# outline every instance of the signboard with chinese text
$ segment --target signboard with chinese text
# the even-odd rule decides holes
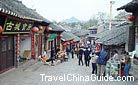
[[[18,19],[7,18],[4,25],[3,34],[9,34],[22,33],[29,33],[33,25],[33,22],[29,21],[17,20]]]

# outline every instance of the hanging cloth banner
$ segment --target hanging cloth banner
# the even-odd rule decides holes
[[[58,35],[56,34],[47,34],[51,37],[47,40],[50,41],[51,41],[55,39]]]

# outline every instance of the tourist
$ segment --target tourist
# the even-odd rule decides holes
[[[78,53],[79,55],[78,60],[79,58],[79,66],[81,62],[83,67],[83,59],[82,61],[83,53],[84,53],[83,48],[80,48]]]
[[[92,61],[92,74],[97,74],[97,64],[96,63],[98,56],[96,53],[92,53],[92,57],[91,55]]]

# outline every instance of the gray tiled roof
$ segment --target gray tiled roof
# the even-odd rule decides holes
[[[114,27],[114,29],[110,30],[106,30],[102,32],[97,34],[97,36],[99,39],[95,41],[97,42],[101,42],[106,45],[113,45],[122,44],[127,42],[127,34],[126,29],[129,28],[130,24],[131,23],[126,24],[128,23],[124,23],[120,25]]]
[[[34,10],[26,7],[27,6],[23,5],[21,1],[15,0],[0,0],[0,11],[4,13],[10,14],[10,15],[22,18],[35,20],[39,20],[42,21],[40,20],[47,22],[47,23],[51,23],[51,22],[43,17]]]
[[[118,8],[117,9],[117,10],[121,10],[124,9],[128,12],[131,12],[136,10],[138,6],[138,0],[134,0],[130,2],[125,5]]]
[[[53,31],[64,31],[64,28],[63,27],[53,23],[52,23],[48,26],[51,27]]]
[[[71,37],[72,36],[73,37],[75,42],[80,41],[80,38],[77,36],[71,33],[69,33]]]
[[[71,33],[67,32],[63,32],[62,35],[63,35],[62,40],[64,41],[68,41],[74,39],[74,41],[79,41],[80,39],[80,38]]]
[[[88,30],[78,29],[74,29],[70,32],[77,36],[81,36],[89,34],[90,31]]]
[[[64,41],[68,41],[73,39],[73,38],[69,33],[65,32],[63,32],[62,35],[63,35],[62,40]]]

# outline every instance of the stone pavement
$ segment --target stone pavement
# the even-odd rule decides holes
[[[76,59],[69,59],[69,61],[58,64],[54,66],[44,65],[40,62],[37,62],[33,64],[26,68],[25,67],[21,67],[14,69],[9,72],[0,75],[0,85],[132,85],[137,85],[137,81],[131,82],[126,82],[122,81],[116,82],[111,81],[113,82],[105,81],[93,81],[90,79],[88,79],[88,76],[91,76],[91,65],[90,67],[82,66],[78,66],[78,60]],[[86,77],[87,75],[87,79],[81,80],[80,76]],[[44,74],[45,76],[45,77],[41,75],[39,74]],[[67,81],[67,77],[68,75],[68,79]],[[46,80],[43,79],[47,78],[46,79]],[[74,76],[76,77],[73,77]],[[56,80],[57,79],[59,80]]]

